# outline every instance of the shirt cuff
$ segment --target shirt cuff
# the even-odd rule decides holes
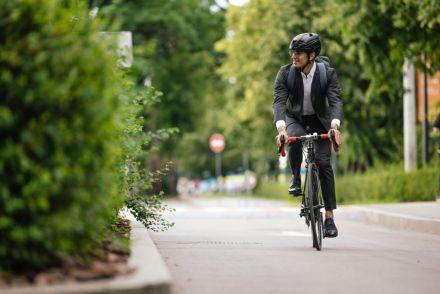
[[[339,128],[340,126],[340,120],[335,118],[335,120],[334,118],[331,122],[331,126],[333,124],[336,124]]]
[[[279,129],[281,127],[285,127],[286,125],[285,121],[283,120],[278,120],[276,123],[276,128]]]

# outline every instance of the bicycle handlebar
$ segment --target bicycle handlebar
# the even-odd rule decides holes
[[[315,134],[310,134],[302,136],[296,137],[288,137],[286,138],[283,136],[280,137],[281,145],[279,148],[279,154],[284,158],[286,154],[285,149],[285,143],[289,142],[294,143],[300,141],[298,142],[303,142],[309,140],[316,140],[320,139],[325,140],[331,139],[330,138],[329,134],[321,134],[313,133]]]
[[[297,137],[289,137],[287,138],[287,142],[291,142],[293,143],[298,141],[303,142],[307,140],[315,140],[322,139],[324,140],[329,139],[329,135],[327,134],[321,134],[319,135],[315,133],[316,134],[311,134],[303,136]]]

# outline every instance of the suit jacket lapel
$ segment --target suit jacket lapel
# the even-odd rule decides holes
[[[300,104],[301,104],[301,111],[302,109],[303,102],[304,96],[304,91],[303,80],[300,72],[297,70],[296,78],[297,92]]]

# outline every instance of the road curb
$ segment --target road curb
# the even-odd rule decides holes
[[[169,294],[171,290],[171,277],[170,273],[152,240],[146,228],[141,224],[135,221],[131,221],[132,228],[131,231],[131,254],[128,263],[130,268],[134,268],[136,270],[131,274],[110,279],[87,282],[41,286],[30,286],[7,288],[0,289],[0,294],[47,294],[60,293],[69,294],[86,293],[137,294]]]
[[[431,218],[416,217],[398,213],[394,213],[381,210],[362,207],[358,206],[357,208],[361,211],[367,220],[372,223],[384,225],[392,228],[399,229],[409,230],[440,235],[440,220]]]

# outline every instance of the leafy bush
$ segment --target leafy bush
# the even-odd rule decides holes
[[[435,163],[432,166],[414,171],[410,173],[405,173],[402,167],[391,166],[386,169],[378,170],[372,170],[363,174],[349,174],[336,178],[336,184],[337,204],[397,202],[420,201],[430,201],[435,199],[437,193],[439,173]],[[274,182],[262,181],[253,194],[258,197],[285,200],[292,198],[287,193],[288,183],[280,183]]]
[[[285,181],[283,183],[265,180],[260,178],[256,187],[251,194],[255,197],[268,199],[288,201],[297,204],[301,204],[301,197],[293,197],[289,195],[287,191],[289,186],[289,182]]]
[[[435,200],[438,187],[438,169],[434,167],[425,168],[408,173],[405,173],[402,168],[392,167],[379,171],[373,171],[361,174],[346,175],[336,179],[336,190],[339,204],[348,203],[371,202],[395,202],[418,201],[426,201]]]
[[[136,219],[144,224],[146,228],[156,231],[167,229],[173,225],[162,217],[163,212],[172,210],[161,203],[163,193],[157,195],[153,193],[153,184],[158,182],[168,169],[169,164],[163,168],[156,171],[149,171],[148,164],[149,154],[155,141],[165,138],[177,131],[176,129],[162,129],[155,132],[145,130],[144,121],[144,117],[147,111],[151,106],[159,101],[160,93],[156,91],[152,87],[146,88],[136,88],[133,82],[129,81],[128,77],[120,97],[123,102],[122,109],[123,126],[120,140],[121,142],[123,154],[120,165],[121,185],[121,194],[125,195],[125,205],[130,212],[134,215]]]
[[[86,13],[77,15],[80,21],[72,21],[72,12],[57,6],[58,1],[41,0],[0,1],[0,84],[0,131],[1,135],[0,154],[0,270],[37,269],[51,264],[66,254],[83,254],[90,250],[94,240],[103,237],[104,229],[123,204],[123,200],[118,191],[118,159],[120,155],[115,112],[118,107],[117,86],[115,82],[115,57],[110,55]]]

